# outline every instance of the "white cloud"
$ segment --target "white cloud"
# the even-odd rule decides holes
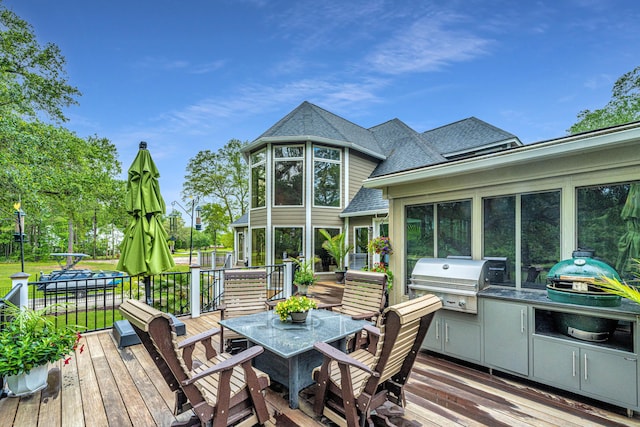
[[[416,21],[405,30],[400,30],[389,40],[379,45],[372,53],[367,56],[367,61],[376,71],[388,74],[397,74],[436,71],[451,63],[469,60],[485,54],[492,41],[475,35],[466,30],[447,29],[448,24],[456,20],[455,16],[440,13],[433,15],[426,16]]]

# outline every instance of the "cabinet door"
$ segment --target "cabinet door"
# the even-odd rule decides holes
[[[523,305],[493,300],[485,300],[483,304],[484,334],[484,348],[485,364],[496,368],[503,369],[528,376],[528,339],[527,306]]]
[[[442,350],[442,330],[443,326],[442,315],[440,311],[436,312],[429,328],[426,335],[421,348],[439,352],[443,351]]]
[[[533,346],[533,377],[551,385],[571,391],[578,391],[580,388],[580,348],[563,342],[534,337],[532,344]]]
[[[477,321],[470,321],[459,319],[453,313],[445,315],[444,324],[443,337],[444,341],[443,345],[445,354],[455,356],[477,362],[480,362],[481,358],[480,326]]]
[[[633,355],[625,356],[595,349],[586,349],[582,348],[580,356],[581,368],[581,389],[591,394],[635,406],[637,402],[637,360]]]

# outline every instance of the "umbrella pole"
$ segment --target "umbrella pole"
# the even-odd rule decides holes
[[[146,304],[150,306],[153,306],[153,299],[151,293],[151,288],[150,277],[148,276],[143,276],[144,287],[145,289],[145,294]]]

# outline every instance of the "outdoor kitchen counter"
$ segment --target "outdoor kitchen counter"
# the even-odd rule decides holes
[[[637,363],[640,356],[640,305],[623,298],[619,307],[590,306],[553,301],[547,297],[546,289],[517,289],[499,286],[490,286],[477,293],[479,308],[477,323],[481,332],[480,357],[476,356],[474,362],[494,370],[504,371],[538,382],[613,404],[627,409],[629,416],[640,409],[640,368]],[[455,339],[453,326],[449,326],[449,340]]]
[[[621,306],[615,307],[598,307],[556,302],[548,298],[546,290],[530,289],[518,289],[500,286],[489,286],[478,293],[478,298],[487,298],[511,301],[516,302],[556,308],[585,311],[586,310],[594,314],[623,316],[625,315],[640,316],[640,305],[622,297]]]

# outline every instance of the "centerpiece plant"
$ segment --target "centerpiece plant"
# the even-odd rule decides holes
[[[289,316],[293,313],[302,313],[307,312],[311,309],[317,308],[317,305],[315,301],[308,298],[308,297],[299,295],[295,295],[287,299],[278,303],[275,308],[275,312],[283,322],[287,320]]]
[[[68,326],[56,326],[51,313],[60,305],[54,305],[39,309],[19,308],[12,304],[4,308],[4,314],[6,319],[0,327],[0,377],[9,377],[24,374],[29,374],[32,369],[60,360],[69,355],[78,347],[81,336],[76,327]],[[82,352],[84,345],[79,350]]]

